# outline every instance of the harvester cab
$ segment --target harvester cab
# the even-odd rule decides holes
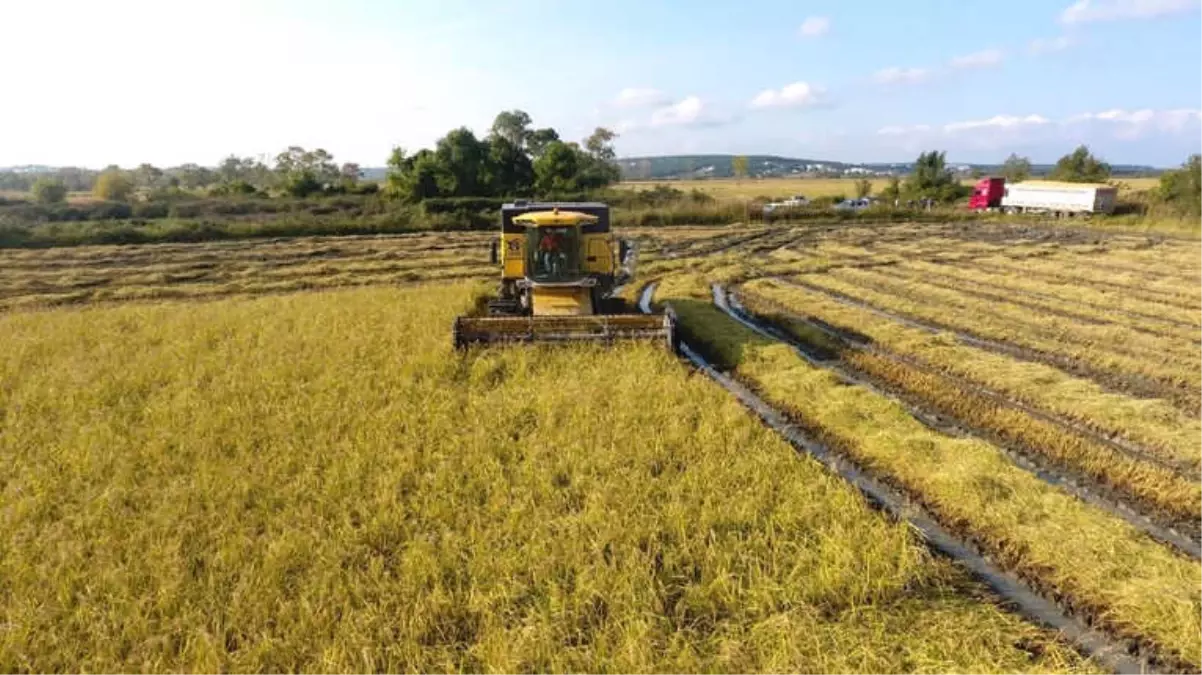
[[[616,240],[609,228],[609,206],[602,203],[581,202],[561,203],[516,202],[502,206],[500,238],[491,245],[491,261],[500,266],[500,281],[496,296],[488,301],[488,316],[460,316],[454,322],[454,344],[459,349],[477,343],[512,342],[610,342],[622,340],[659,340],[671,349],[676,349],[675,318],[669,314],[647,315],[624,311],[624,304],[611,297],[616,289],[632,280],[633,265],[630,242]]]

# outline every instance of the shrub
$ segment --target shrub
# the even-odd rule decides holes
[[[31,191],[36,201],[41,204],[49,204],[60,203],[64,201],[68,192],[67,186],[60,178],[54,177],[44,176],[37,179],[31,187]]]

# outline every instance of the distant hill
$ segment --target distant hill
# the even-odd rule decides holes
[[[733,177],[733,155],[716,155],[683,155],[627,157],[617,159],[624,180],[677,180]],[[748,155],[748,174],[753,177],[794,176],[885,176],[906,174],[912,169],[912,163],[850,163],[828,160],[793,158],[771,155]],[[1152,176],[1159,175],[1163,170],[1151,166],[1118,164],[1112,166],[1114,177],[1146,175]],[[955,172],[967,175],[977,170],[986,175],[999,173],[1001,164],[973,164],[948,162]],[[1047,174],[1054,165],[1036,164],[1031,168],[1036,175]]]

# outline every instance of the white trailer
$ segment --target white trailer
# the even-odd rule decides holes
[[[1001,209],[1008,213],[1035,213],[1039,212],[1070,215],[1075,214],[1113,213],[1116,204],[1117,188],[1103,184],[1042,181],[1027,181],[1019,183],[1006,184],[1001,202]]]

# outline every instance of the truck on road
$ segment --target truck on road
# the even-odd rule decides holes
[[[975,210],[998,210],[1008,213],[1045,213],[1058,216],[1084,214],[1113,213],[1117,199],[1117,188],[1106,184],[1045,181],[1026,181],[1008,184],[1003,177],[982,178],[975,186],[969,201],[969,208]]]

